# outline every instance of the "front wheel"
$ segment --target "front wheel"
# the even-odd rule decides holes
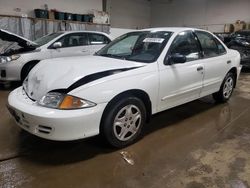
[[[129,98],[122,99],[109,108],[109,110],[104,118],[104,120],[102,126],[102,131],[105,138],[111,145],[115,147],[120,148],[127,146],[133,143],[140,137],[142,129],[146,121],[146,111],[145,106],[141,100],[135,97],[127,97]]]
[[[229,72],[226,76],[225,79],[224,79],[219,91],[218,92],[213,94],[213,98],[218,102],[227,102],[230,98],[233,92],[235,84],[235,78],[233,73]]]

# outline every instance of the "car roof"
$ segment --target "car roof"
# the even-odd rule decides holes
[[[75,33],[80,33],[78,32],[83,33],[94,33],[108,35],[107,33],[96,31],[91,31],[83,30],[85,31],[81,30],[77,30],[79,31],[59,31],[56,33],[62,33],[66,34]]]
[[[204,30],[195,28],[183,27],[159,27],[157,28],[149,28],[141,30],[142,31],[152,31],[150,32],[162,31],[177,32],[179,32],[187,30],[197,30],[206,31]]]
[[[107,37],[111,40],[113,40],[112,36],[111,36],[108,34],[103,32],[97,31],[93,31],[89,30],[91,31],[83,30],[80,30],[76,31],[59,31],[55,33],[59,33],[65,34],[78,33],[92,33],[105,35]]]

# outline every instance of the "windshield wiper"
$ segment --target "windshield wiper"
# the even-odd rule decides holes
[[[104,57],[107,57],[119,59],[125,60],[126,58],[122,56],[115,55],[111,54],[96,54]]]

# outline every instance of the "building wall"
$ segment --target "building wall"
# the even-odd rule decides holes
[[[114,28],[110,28],[110,35],[113,39],[118,37],[129,32],[135,31],[136,30],[128,29]]]
[[[107,10],[110,14],[111,18],[110,20],[111,22],[111,26],[116,28],[137,29],[146,28],[150,26],[151,14],[151,5],[150,1],[146,0],[108,0],[107,3]]]
[[[111,17],[111,23],[112,27],[117,28],[134,29],[139,28],[145,28],[150,26],[151,14],[151,3],[147,0],[104,0],[106,1],[100,0],[0,0],[0,14],[7,15],[27,15],[30,17],[34,17],[34,9],[39,8],[44,9],[44,5],[47,4],[49,9],[56,9],[60,11],[67,12],[80,13],[88,13],[88,11],[92,9],[99,10],[103,10],[103,2],[107,3],[106,10],[110,13]],[[21,10],[20,12],[15,9]]]
[[[56,9],[60,11],[66,12],[79,13],[88,13],[89,10],[93,9],[98,10],[102,10],[102,0],[0,0],[0,14],[15,15],[19,15],[26,14],[29,16],[34,16],[33,10],[37,8],[41,8],[44,9],[44,5],[47,4],[49,9]],[[17,8],[21,9],[21,12],[17,11],[14,10]]]
[[[237,20],[243,20],[250,23],[250,0],[192,0],[112,0],[105,0],[107,3],[106,9],[110,14],[111,27],[115,28],[134,29],[138,29],[150,27],[171,26],[187,26],[198,27],[211,30],[212,31],[223,31],[224,25],[226,23],[233,23]],[[102,10],[103,4],[103,0],[0,0],[0,14],[17,15],[27,14],[29,16],[34,16],[33,10],[36,8],[44,8],[44,4],[48,4],[49,9],[55,9],[66,12],[83,13],[88,13],[89,10],[93,9]],[[20,12],[16,11],[17,7],[21,10]]]
[[[250,22],[250,0],[202,0],[152,0],[151,19],[151,23],[153,27],[166,26],[187,26],[198,27],[210,30],[216,32],[221,32],[224,28],[224,24],[229,23],[235,23],[236,20],[243,20],[246,22]]]

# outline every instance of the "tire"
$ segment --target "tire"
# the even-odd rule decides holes
[[[21,82],[23,82],[28,75],[31,70],[36,64],[35,62],[35,64],[31,64],[25,65],[26,66],[22,69],[21,74]]]
[[[227,102],[230,98],[233,92],[235,84],[235,77],[233,73],[229,72],[224,79],[221,86],[219,91],[213,94],[213,97],[216,102],[222,103]]]
[[[145,125],[146,119],[146,109],[144,103],[139,99],[135,97],[129,97],[120,100],[111,106],[106,110],[108,110],[102,121],[101,133],[109,144],[117,148],[122,148],[126,146],[130,145],[137,141],[140,138],[143,126]]]

